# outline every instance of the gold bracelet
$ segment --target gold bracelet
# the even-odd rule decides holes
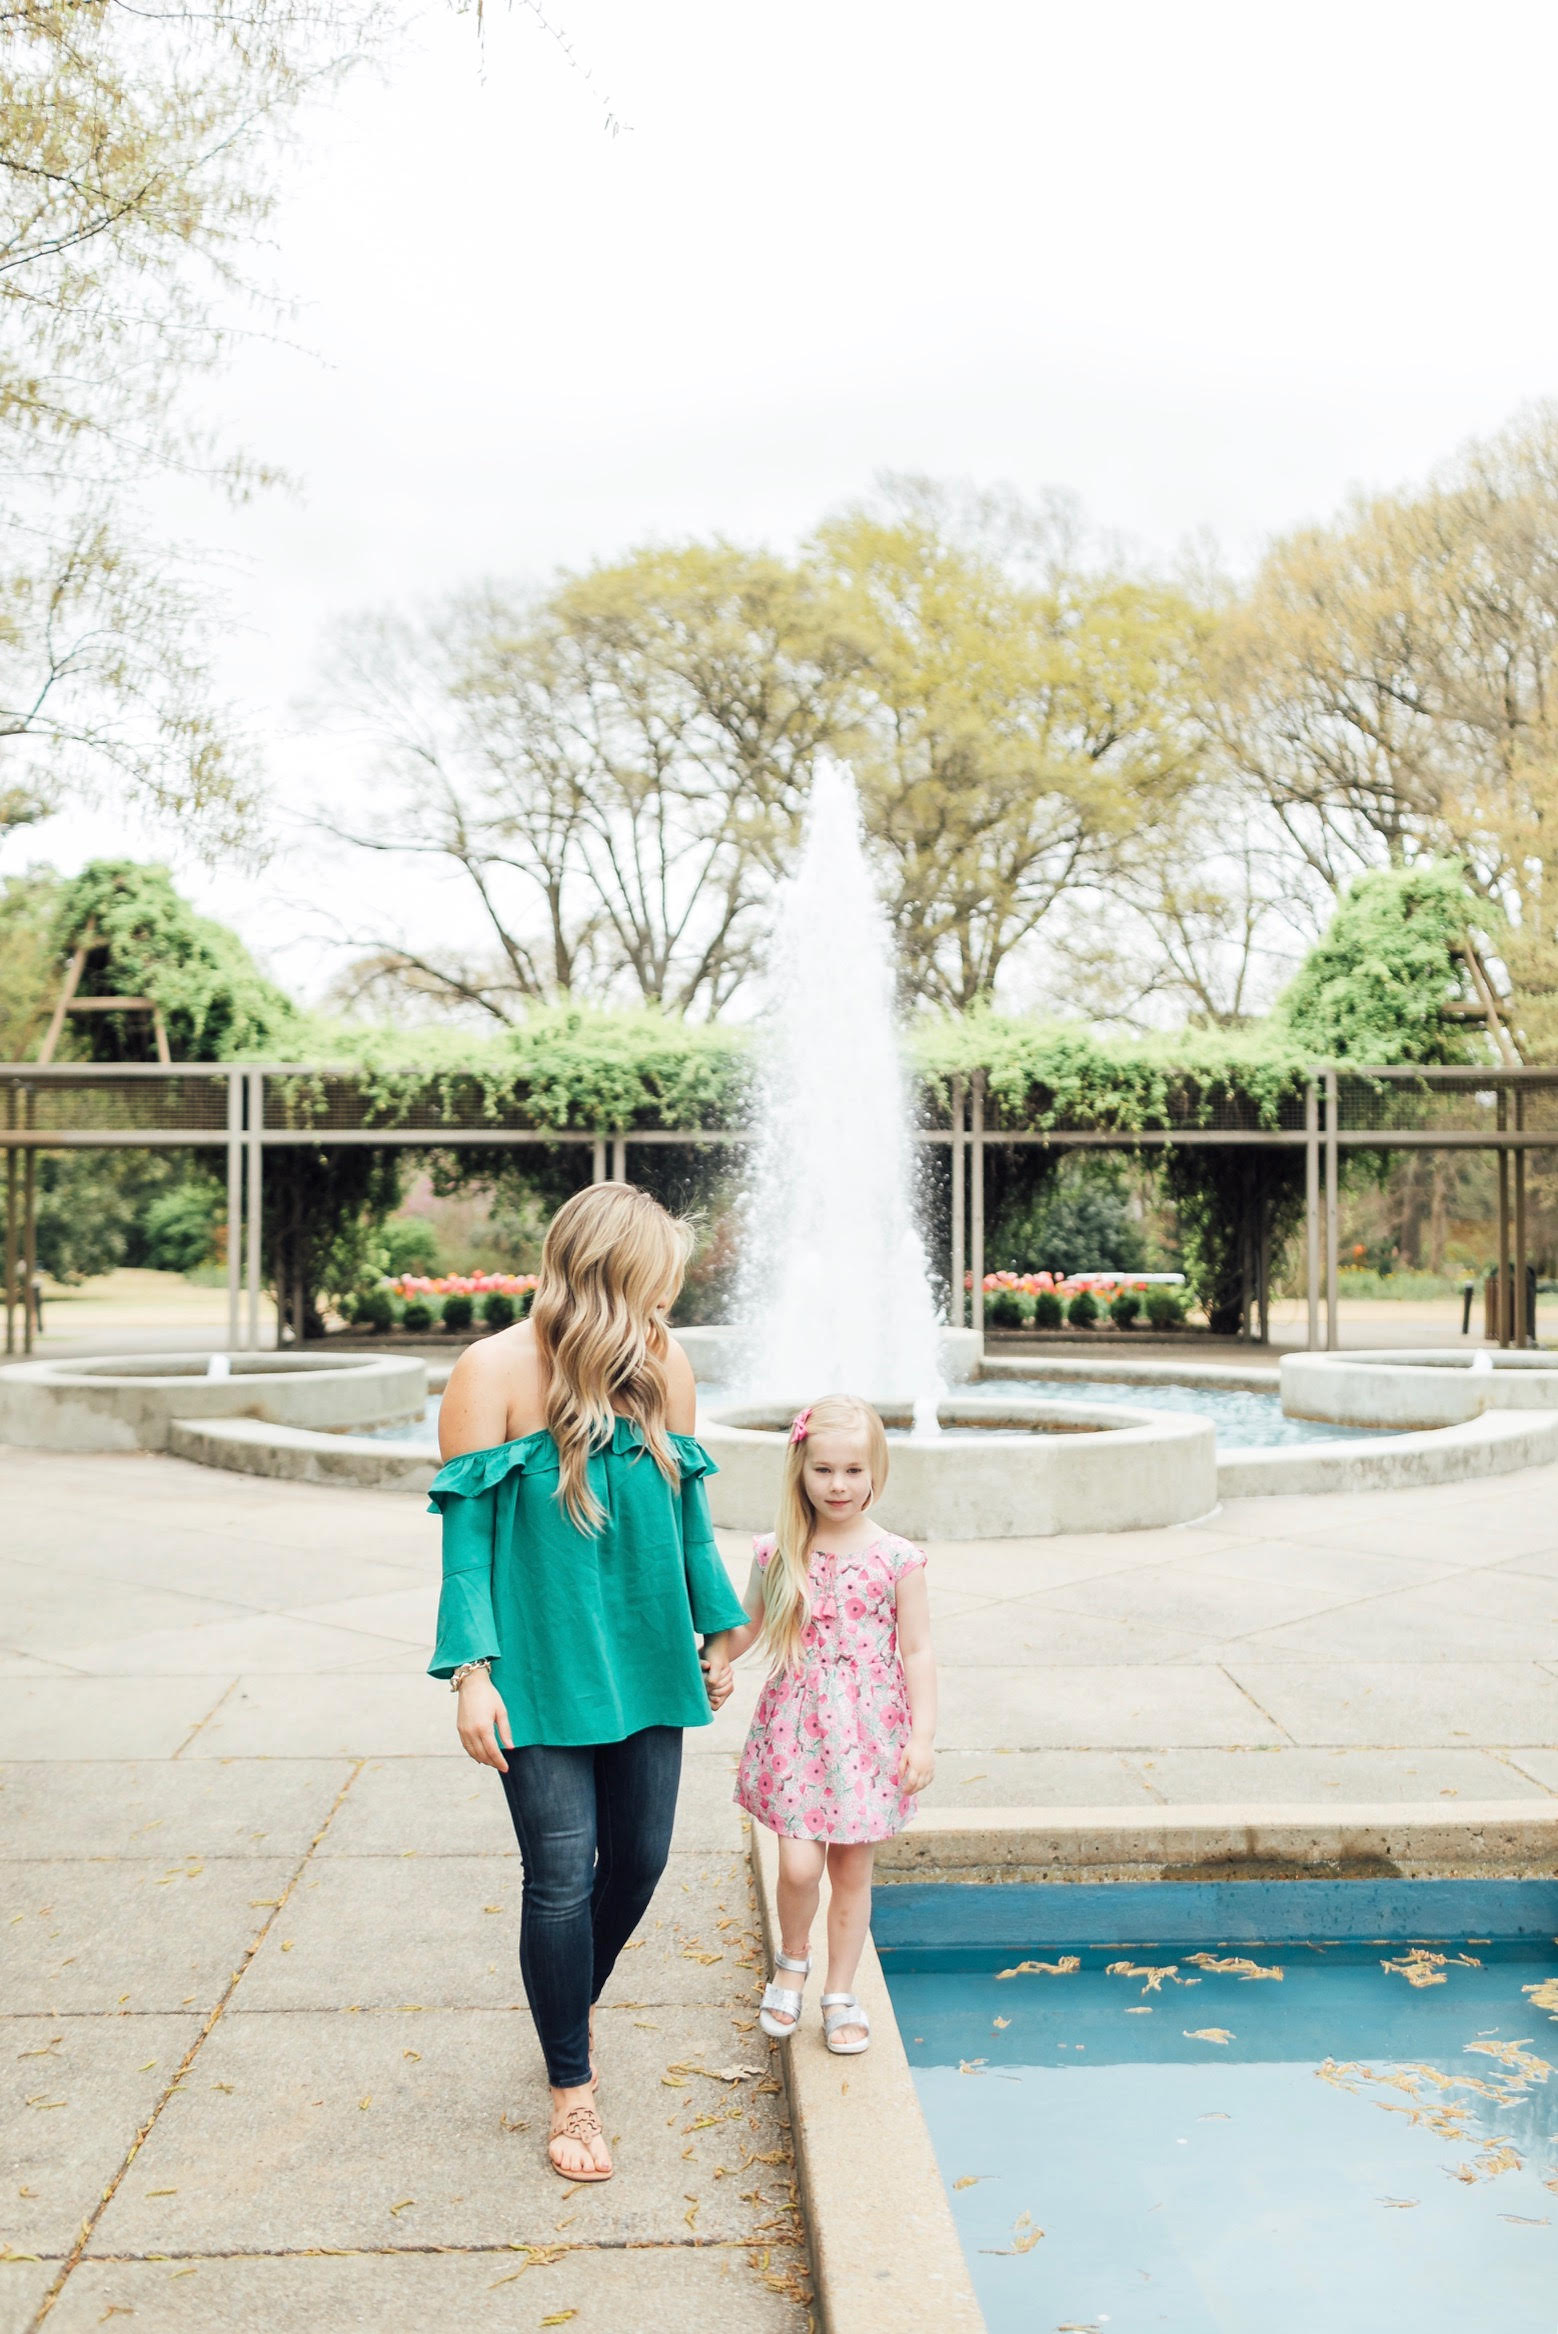
[[[468,1676],[480,1671],[490,1676],[492,1657],[483,1657],[477,1660],[460,1665],[452,1672],[450,1680],[451,1691],[457,1693],[460,1686]]]

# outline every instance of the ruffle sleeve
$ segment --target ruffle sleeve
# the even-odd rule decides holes
[[[505,1479],[524,1469],[529,1445],[538,1438],[532,1438],[460,1455],[441,1468],[429,1490],[429,1505],[442,1519],[442,1578],[435,1647],[428,1674],[445,1679],[466,1662],[501,1657],[502,1647],[494,1610],[493,1581],[500,1489]]]
[[[718,1472],[716,1464],[695,1437],[673,1434],[670,1438],[677,1457],[681,1478],[680,1497],[684,1566],[693,1626],[700,1635],[707,1636],[745,1627],[749,1619],[733,1588],[715,1540],[704,1483],[705,1476]]]

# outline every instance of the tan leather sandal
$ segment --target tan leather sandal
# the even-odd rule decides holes
[[[584,2146],[605,2136],[602,2122],[593,2107],[580,2102],[570,2109],[560,2123],[555,2124],[548,2137],[547,2160],[554,2173],[569,2184],[598,2183],[611,2179],[614,2168],[602,2169],[594,2166],[584,2171],[567,2170],[559,2165],[551,2153],[551,2142],[564,2137]]]

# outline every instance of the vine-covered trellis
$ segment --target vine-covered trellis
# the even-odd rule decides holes
[[[1512,1289],[1525,1286],[1525,1161],[1531,1149],[1558,1149],[1558,1070],[1502,1066],[1315,1065],[1284,1049],[1210,1037],[1177,1063],[1160,1045],[1131,1048],[1065,1032],[978,1044],[1019,1026],[974,1018],[926,1032],[918,1045],[917,1138],[936,1159],[945,1194],[948,1318],[961,1323],[983,1278],[987,1189],[993,1155],[1103,1150],[1161,1160],[1180,1213],[1202,1244],[1202,1296],[1215,1328],[1265,1338],[1274,1241],[1303,1218],[1310,1345],[1337,1344],[1338,1200],[1344,1159],[1416,1148],[1485,1149],[1498,1157],[1501,1342],[1518,1341]],[[568,1167],[567,1181],[622,1180],[668,1150],[691,1154],[749,1144],[754,1054],[739,1034],[635,1017],[612,1021],[613,1046],[602,1049],[600,1019],[578,1016],[549,1050],[532,1028],[507,1062],[382,1063],[18,1064],[0,1066],[6,1175],[7,1351],[15,1351],[15,1299],[36,1268],[33,1161],[45,1150],[141,1148],[217,1153],[226,1166],[230,1343],[258,1344],[260,1293],[267,1265],[283,1322],[306,1322],[310,1216],[362,1203],[374,1176],[407,1151],[466,1160],[473,1169],[533,1148]],[[626,1039],[641,1018],[658,1041],[638,1051]]]

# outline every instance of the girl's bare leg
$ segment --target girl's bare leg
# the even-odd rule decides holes
[[[830,1886],[828,1921],[828,1967],[825,1989],[826,1993],[851,1993],[869,1928],[875,1850],[872,1842],[830,1845],[826,1857]],[[837,2040],[847,2042],[866,2039],[862,2028],[847,2026],[836,2029]]]
[[[776,1892],[782,1951],[797,1959],[806,1957],[820,1897],[820,1885],[827,1852],[820,1842],[780,1836],[777,1843],[779,1868]],[[788,1982],[787,1972],[778,1974]]]

